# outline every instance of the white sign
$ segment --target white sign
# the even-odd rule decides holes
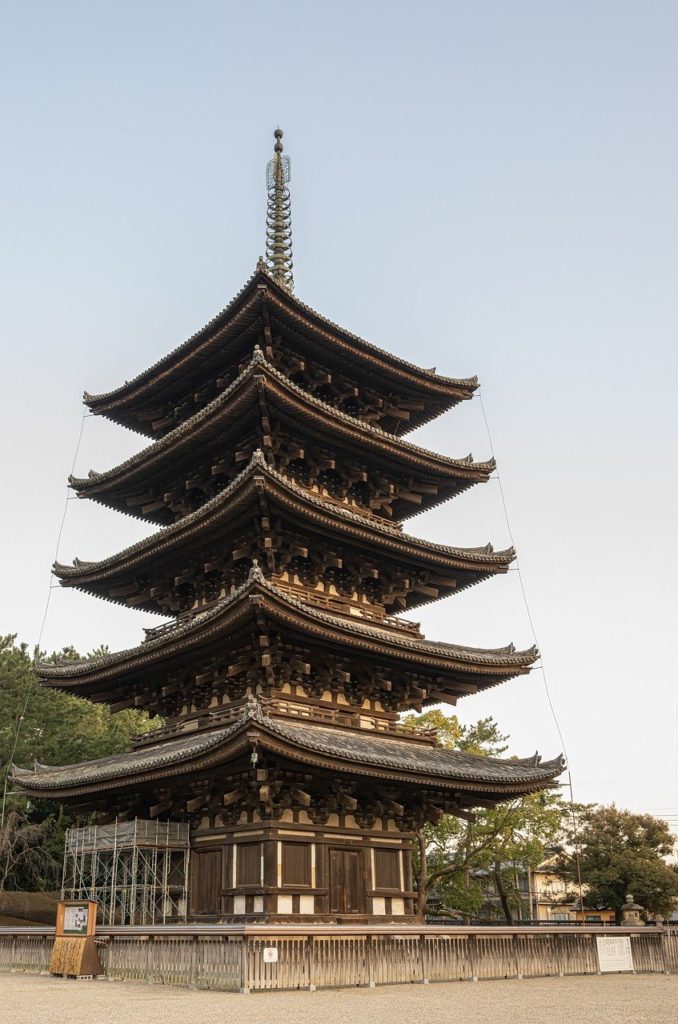
[[[87,935],[89,908],[86,904],[79,906],[66,906],[64,909],[63,930],[65,935]]]
[[[278,963],[278,949],[275,947],[263,947],[263,963]]]
[[[618,937],[596,937],[599,964],[601,972],[611,972],[634,971],[633,963],[630,936],[620,936]]]

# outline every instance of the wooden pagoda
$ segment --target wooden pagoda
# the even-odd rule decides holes
[[[224,312],[172,353],[114,392],[84,396],[89,409],[150,438],[148,448],[112,469],[70,481],[77,494],[161,527],[153,535],[99,562],[54,565],[62,585],[168,618],[132,650],[39,668],[43,683],[119,709],[142,708],[164,719],[163,728],[138,737],[126,753],[76,765],[16,770],[15,781],[34,797],[61,800],[103,822],[138,817],[191,824],[190,918],[227,921],[404,921],[415,916],[411,855],[415,830],[422,824],[548,787],[563,769],[562,760],[505,760],[473,756],[439,746],[434,733],[416,733],[399,723],[399,713],[463,697],[528,672],[538,655],[535,648],[482,650],[424,639],[417,625],[398,616],[507,570],[514,552],[434,544],[405,532],[402,521],[489,479],[494,463],[444,457],[404,440],[410,431],[473,396],[478,381],[444,377],[389,354],[323,318],[293,295],[287,160],[278,134],[268,172],[269,202],[267,258]]]

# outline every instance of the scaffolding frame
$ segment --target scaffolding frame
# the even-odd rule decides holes
[[[66,831],[62,879],[61,899],[91,899],[98,903],[98,923],[105,925],[140,925],[187,921],[188,872],[190,852],[188,824],[134,818],[131,822],[115,822],[109,825],[71,828]]]

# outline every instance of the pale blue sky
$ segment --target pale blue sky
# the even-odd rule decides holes
[[[0,170],[3,492],[1,629],[36,641],[80,419],[82,390],[105,391],[136,374],[205,323],[238,291],[264,248],[264,174],[278,122],[292,160],[295,273],[298,296],[320,311],[378,344],[449,375],[479,374],[525,581],[579,796],[657,810],[676,806],[676,623],[678,615],[676,358],[678,6],[659,2],[352,3],[71,3],[0,3],[0,117],[4,152]],[[431,637],[488,646],[532,643],[515,573],[428,608],[419,616]],[[560,749],[539,673],[458,705],[466,721],[492,712],[512,736],[514,750],[554,755]],[[54,591],[44,636],[46,647],[136,644],[147,617],[69,592]],[[409,523],[410,531],[452,543],[508,543],[497,485],[493,482]],[[102,557],[144,534],[145,528],[106,509],[71,501],[60,548],[61,559]],[[414,440],[455,455],[487,456],[489,448],[477,400],[419,431]],[[92,417],[86,421],[76,470],[105,469],[141,446],[136,436]]]

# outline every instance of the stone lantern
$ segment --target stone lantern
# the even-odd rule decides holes
[[[626,894],[626,903],[621,906],[622,918],[621,925],[629,927],[639,927],[644,925],[644,921],[642,915],[644,908],[640,905],[634,902],[633,894]]]

